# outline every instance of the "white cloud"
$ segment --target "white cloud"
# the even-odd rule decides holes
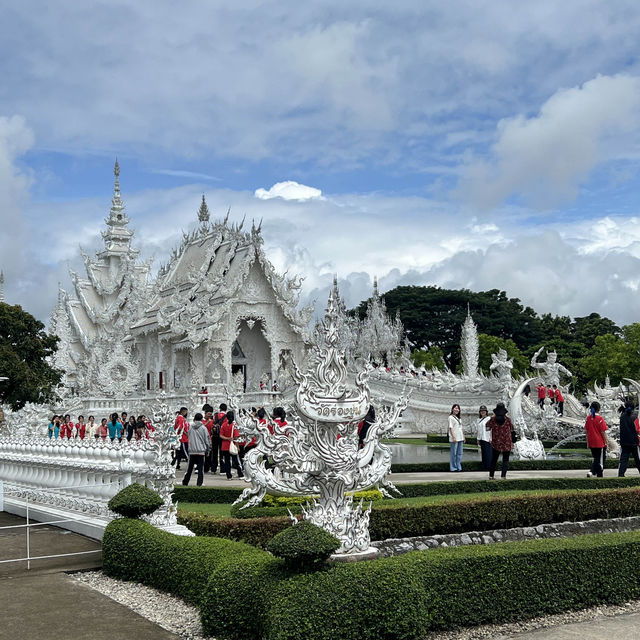
[[[577,194],[578,187],[587,179],[591,171],[600,163],[635,151],[640,124],[640,78],[627,75],[599,76],[578,87],[559,90],[544,103],[536,116],[528,118],[522,115],[500,121],[497,128],[497,138],[488,161],[478,160],[470,164],[459,188],[473,202],[491,208],[513,195],[522,196],[535,205],[546,207],[572,200]]]
[[[275,198],[280,198],[284,200],[290,200],[303,201],[313,199],[322,199],[322,190],[301,184],[294,181],[285,181],[276,183],[269,189],[259,188],[254,192],[255,197],[264,200]]]

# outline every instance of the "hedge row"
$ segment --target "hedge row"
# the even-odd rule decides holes
[[[609,490],[575,491],[513,497],[496,495],[453,502],[445,502],[412,506],[377,506],[372,509],[370,519],[370,531],[372,540],[399,538],[538,525],[546,523],[635,516],[640,514],[640,489],[635,488]],[[248,519],[226,518],[222,519],[200,514],[186,512],[178,514],[178,522],[188,527],[198,535],[222,537],[264,547],[272,537],[290,525],[290,517],[267,517]]]
[[[578,459],[536,460],[520,460],[510,461],[509,468],[510,471],[560,470],[588,470],[592,462],[591,458],[582,458]],[[392,464],[391,471],[395,473],[420,472],[449,472],[449,462],[441,462],[439,463],[410,463]],[[462,466],[464,471],[484,471],[481,461],[465,461],[463,457]],[[605,463],[605,468],[610,469],[618,469],[618,461],[614,459],[607,459]]]
[[[403,497],[427,497],[439,495],[458,495],[468,493],[499,493],[507,491],[564,490],[580,489],[587,490],[634,487],[640,486],[640,477],[623,478],[603,478],[599,479],[579,478],[554,478],[520,479],[506,480],[496,483],[485,480],[452,482],[444,482],[403,485],[398,486]],[[249,518],[287,516],[290,510],[293,514],[301,513],[301,507],[293,504],[286,506],[274,506],[266,505],[241,509],[242,505],[234,505],[231,509],[231,517],[244,519]],[[394,503],[388,500],[383,503],[373,502],[373,508]],[[366,498],[363,503],[368,504]]]
[[[108,524],[103,541],[104,571],[115,578],[144,583],[178,595],[199,606],[205,634],[223,639],[308,640],[417,640],[430,631],[466,626],[513,621],[601,604],[617,604],[640,597],[640,584],[631,568],[640,564],[640,533],[636,532],[444,549],[410,553],[397,557],[357,563],[340,563],[325,570],[298,574],[287,573],[281,561],[258,549],[224,540],[179,537],[158,530],[144,522],[121,519]]]
[[[425,439],[429,443],[448,443],[449,441],[447,435],[432,434],[427,434]],[[563,444],[560,448],[562,449],[587,448],[586,440],[579,440],[577,441],[571,441]],[[542,443],[545,449],[549,449],[557,445],[559,441],[549,440],[542,440]],[[476,445],[477,443],[477,438],[473,436],[467,436],[465,439],[467,444]]]
[[[271,582],[278,582],[286,577],[282,561],[252,546],[218,538],[177,536],[160,530],[141,520],[116,519],[106,527],[102,542],[103,571],[111,577],[145,584],[181,597],[188,602],[200,607],[203,620],[215,621],[217,638],[257,638],[261,636],[261,620],[264,616],[266,601],[260,597],[262,589],[269,590]],[[238,573],[242,580],[229,584]],[[211,617],[213,611],[217,611],[216,618]]]
[[[410,553],[396,558],[335,566],[327,571],[293,577],[280,583],[267,610],[264,637],[270,640],[378,640],[415,640],[434,630],[519,620],[607,603],[617,604],[640,597],[640,585],[631,569],[640,561],[640,533],[627,533],[480,546]],[[207,624],[204,633],[215,633],[215,626]]]
[[[614,477],[606,478],[508,478],[499,482],[489,482],[485,478],[477,480],[447,481],[397,485],[403,496],[408,497],[461,494],[468,493],[496,492],[518,490],[547,490],[613,488],[640,486],[640,475],[621,478]],[[197,503],[232,503],[239,496],[241,491],[232,489],[215,487],[185,487],[180,485],[175,487],[174,498],[180,502]]]

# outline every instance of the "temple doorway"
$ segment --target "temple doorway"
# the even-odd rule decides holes
[[[269,381],[271,377],[271,348],[264,336],[263,331],[262,320],[248,318],[241,321],[238,335],[232,350],[232,374],[240,370],[235,367],[244,366],[245,392],[260,391],[260,380],[264,377]]]

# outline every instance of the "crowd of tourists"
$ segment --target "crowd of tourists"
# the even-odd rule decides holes
[[[490,416],[485,405],[479,407],[477,422],[477,443],[480,450],[483,469],[489,471],[489,478],[494,479],[499,457],[502,455],[501,477],[506,478],[511,453],[517,440],[517,435],[504,403],[498,402]],[[599,414],[600,404],[595,400],[589,407],[589,412],[584,425],[588,447],[591,452],[593,460],[587,477],[603,477],[607,451],[610,444],[607,433],[608,427],[604,418]],[[630,456],[634,459],[637,468],[640,473],[640,422],[635,411],[634,401],[629,400],[620,409],[620,456],[618,470],[618,477],[624,477],[628,467]],[[460,472],[464,445],[466,439],[462,425],[460,404],[453,404],[448,421],[448,437],[450,444],[450,472]]]
[[[145,415],[141,414],[137,416],[133,415],[129,416],[128,412],[119,413],[114,412],[108,418],[102,418],[98,424],[92,414],[86,422],[83,415],[78,415],[76,421],[72,420],[70,414],[53,416],[48,427],[48,438],[53,439],[76,439],[98,439],[122,442],[126,441],[148,439],[152,438],[155,428]]]

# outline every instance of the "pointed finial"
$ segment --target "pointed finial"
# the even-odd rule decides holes
[[[114,170],[114,174],[116,178],[116,182],[119,177],[120,173],[120,170],[118,161],[117,156],[115,160]]]
[[[468,300],[467,307],[467,314],[468,316],[472,315],[470,313],[470,304]]]
[[[198,218],[201,223],[205,223],[209,221],[210,217],[210,213],[205,199],[205,195],[203,193],[202,197],[202,201],[200,207],[198,211]]]
[[[338,280],[337,273],[335,273],[333,277],[333,285],[336,290],[338,285]]]
[[[2,271],[0,271],[0,302],[4,302],[4,293],[3,289],[4,283],[4,275]]]
[[[373,283],[373,292],[374,296],[378,296],[379,295],[378,288],[378,283],[377,276],[374,276]]]

